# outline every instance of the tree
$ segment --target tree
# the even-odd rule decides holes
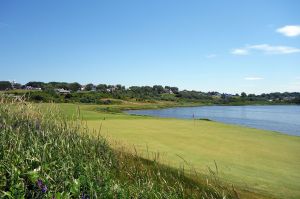
[[[40,88],[44,89],[45,83],[43,82],[39,82],[31,81],[33,82],[29,82],[25,85],[28,86],[30,86],[34,88]]]
[[[94,87],[94,86],[91,82],[89,85],[88,83],[85,87],[86,92],[87,91],[91,91]]]
[[[247,96],[248,95],[244,92],[242,92],[241,95],[242,98],[246,98]]]
[[[116,87],[116,89],[120,91],[125,90],[125,86],[120,85],[122,84],[117,84]]]
[[[159,93],[157,94],[161,94],[165,91],[164,90],[163,86],[159,85],[154,85],[153,88],[154,92]]]
[[[68,90],[69,88],[69,84],[66,82],[50,82],[46,85],[51,85],[53,88],[62,89]]]
[[[223,100],[227,99],[227,95],[224,93],[221,94],[221,99]]]
[[[107,92],[107,88],[108,88],[106,84],[100,84],[96,86],[96,90],[102,92]]]
[[[13,86],[14,89],[21,89],[22,85],[18,83],[14,83]]]
[[[171,87],[170,90],[175,94],[177,94],[179,91],[180,90],[176,87]]]
[[[12,89],[12,84],[8,81],[0,81],[0,90],[8,90]]]
[[[297,96],[294,100],[294,103],[299,104],[300,104],[300,95],[298,98]]]
[[[68,86],[71,91],[75,92],[81,89],[81,85],[79,83],[75,82],[74,83],[70,83],[69,86]]]
[[[255,101],[256,99],[256,95],[254,94],[248,94],[247,98],[248,98],[249,101]]]

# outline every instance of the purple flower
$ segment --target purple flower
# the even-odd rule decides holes
[[[38,179],[37,184],[37,185],[40,189],[41,187],[42,189],[43,183],[41,179]]]
[[[89,199],[89,196],[84,194],[85,193],[82,193],[81,198],[82,199]]]
[[[47,186],[45,184],[42,188],[42,192],[45,193],[47,192]]]
[[[45,193],[46,193],[48,189],[46,185],[44,185],[42,180],[40,179],[38,179],[37,184],[38,188],[41,189],[42,192]]]

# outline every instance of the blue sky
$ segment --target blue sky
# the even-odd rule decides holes
[[[15,80],[22,83],[34,80],[39,81],[63,81],[67,82],[121,84],[128,86],[135,85],[153,85],[157,84],[177,86],[181,89],[192,89],[204,91],[215,91],[231,93],[239,93],[243,91],[250,93],[256,93],[280,91],[300,91],[300,1],[280,0],[274,1],[266,0],[236,1],[232,0],[186,1],[167,0],[89,1],[63,1],[1,0],[0,7],[0,80]]]

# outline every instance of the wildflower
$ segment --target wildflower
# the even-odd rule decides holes
[[[81,195],[81,199],[89,199],[89,196],[84,194],[83,192]]]
[[[42,192],[45,193],[47,192],[47,186],[45,184],[42,188]]]
[[[37,185],[40,189],[41,187],[42,189],[43,183],[41,179],[38,179],[37,184]]]
[[[44,193],[46,193],[48,189],[46,185],[44,185],[42,180],[40,179],[37,180],[37,185],[39,189],[42,189],[40,190]]]

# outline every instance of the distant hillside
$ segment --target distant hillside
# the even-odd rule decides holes
[[[130,101],[168,101],[182,103],[191,102],[195,103],[214,104],[244,105],[249,104],[300,104],[300,92],[288,92],[280,93],[278,92],[258,95],[254,94],[247,94],[244,92],[237,94],[220,93],[215,91],[209,92],[182,90],[176,87],[159,85],[149,86],[132,86],[127,88],[121,84],[113,85],[100,84],[96,85],[92,84],[82,85],[76,82],[72,83],[60,82],[51,82],[47,83],[41,82],[29,82],[24,85],[19,84],[15,82],[0,81],[0,90],[7,94],[19,96],[25,96],[27,100],[38,102],[61,102],[68,103],[68,102],[100,104],[109,104],[118,103],[118,101],[108,100],[102,100],[107,98],[114,99],[118,99]]]

